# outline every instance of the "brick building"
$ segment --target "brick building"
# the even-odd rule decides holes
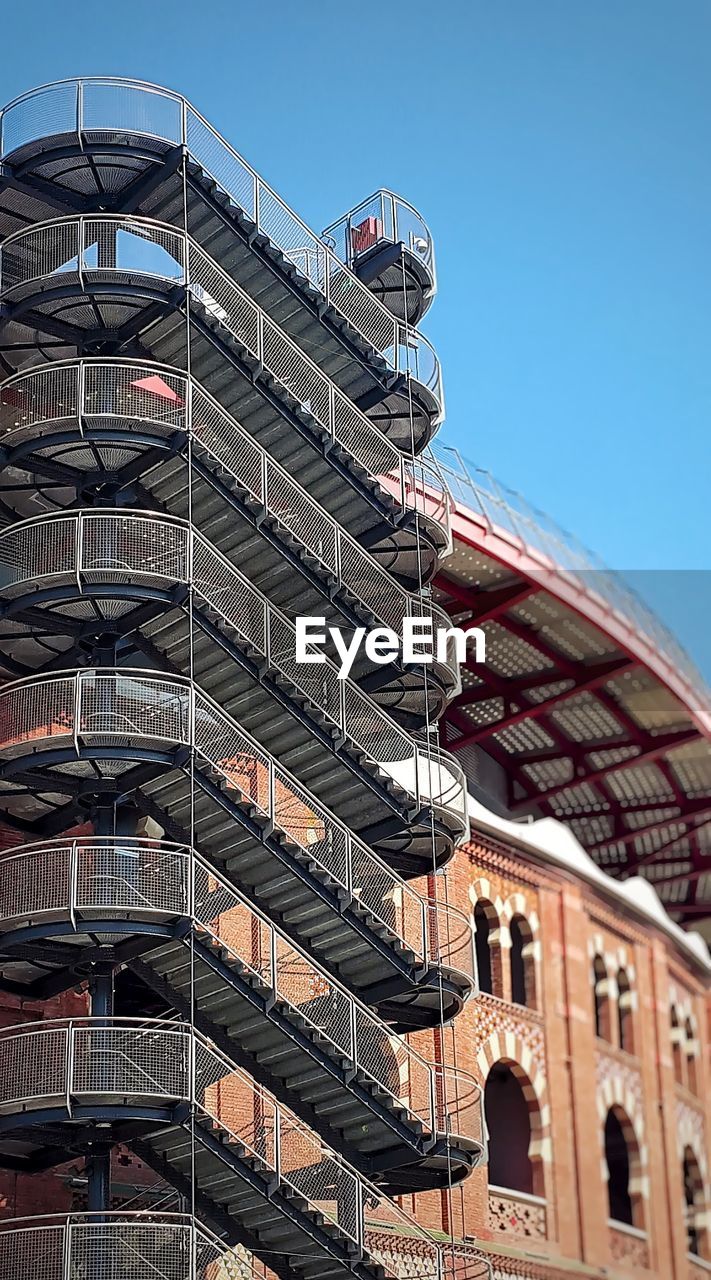
[[[602,875],[564,827],[538,822],[522,828],[477,809],[473,835],[450,876],[450,895],[473,912],[482,994],[466,1008],[453,1033],[456,1061],[484,1083],[490,1162],[453,1193],[453,1208],[464,1234],[486,1240],[497,1274],[541,1280],[562,1276],[647,1276],[697,1280],[711,1271],[708,1235],[709,1038],[708,1033],[709,956],[702,939],[675,926],[645,881],[620,883]]]
[[[623,585],[523,502],[434,440],[445,410],[438,357],[418,327],[437,291],[432,234],[412,205],[383,189],[317,236],[183,97],[151,85],[99,78],[60,82],[23,95],[0,114],[0,1280],[144,1280],[552,1280],[565,1276],[694,1280],[711,1273],[708,1166],[711,695],[676,641]],[[478,627],[487,654],[457,653],[454,644],[384,664],[368,644],[342,681],[331,649],[320,667],[297,660],[295,617],[322,614],[343,633],[391,631],[424,614],[439,629]]]

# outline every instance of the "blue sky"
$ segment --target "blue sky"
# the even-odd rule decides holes
[[[441,293],[425,325],[443,360],[448,412],[443,434],[478,464],[490,469],[598,551],[613,567],[639,572],[635,581],[670,619],[711,674],[707,631],[710,576],[673,571],[711,569],[707,511],[710,490],[711,340],[711,4],[700,0],[456,0],[334,4],[272,0],[268,5],[222,0],[103,3],[38,0],[4,8],[1,100],[46,80],[82,73],[133,75],[183,91],[317,230],[380,185],[392,186],[421,208],[436,235]]]

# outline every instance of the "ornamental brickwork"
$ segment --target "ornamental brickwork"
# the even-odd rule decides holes
[[[460,1187],[402,1197],[400,1203],[428,1229],[483,1241],[497,1280],[553,1280],[578,1273],[612,1280],[707,1280],[711,1274],[706,1225],[709,1215],[708,982],[702,970],[662,932],[622,914],[580,880],[554,871],[480,836],[460,851],[445,875],[447,901],[473,918],[477,901],[485,900],[496,914],[488,937],[499,958],[491,973],[499,994],[483,991],[444,1032],[424,1030],[409,1037],[420,1052],[434,1058],[442,1051],[442,1041],[459,1068],[473,1073],[483,1086],[499,1063],[509,1064],[521,1087],[530,1120],[529,1158],[539,1171],[538,1195],[490,1184],[488,1168],[479,1169]],[[41,1178],[2,1174],[0,1212],[5,1217],[68,1208],[82,1203],[72,1164]],[[635,1223],[616,1222],[610,1218],[604,1140],[605,1118],[613,1110],[630,1142],[630,1191]],[[535,1008],[513,1002],[511,980],[511,919],[523,915],[533,927]],[[689,1213],[683,1181],[683,1161],[692,1151],[701,1183],[694,1208],[699,1256],[689,1253]],[[592,962],[600,954],[606,965],[607,1039],[596,1034]],[[128,1162],[115,1161],[114,1176],[134,1188],[154,1188],[155,1178],[133,1155]],[[631,982],[629,1049],[621,1047],[617,979],[623,970]],[[86,997],[69,992],[41,1009],[42,1017],[80,1016]],[[0,1025],[36,1019],[38,1007],[4,995]],[[694,1037],[676,1053],[671,1010]],[[396,1255],[400,1247],[396,1235],[388,1249]],[[404,1094],[417,1082],[401,1080]]]

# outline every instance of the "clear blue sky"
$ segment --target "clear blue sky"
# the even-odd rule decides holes
[[[711,569],[709,533],[711,378],[711,5],[708,0],[393,0],[322,4],[307,0],[244,0],[82,2],[37,0],[3,7],[2,100],[49,79],[81,73],[128,74],[182,90],[317,230],[380,185],[389,185],[421,208],[436,236],[441,293],[425,325],[443,360],[448,411],[444,434],[479,464],[490,468],[622,570]],[[637,581],[674,622],[674,574],[644,573]],[[709,620],[694,598],[677,627],[703,662],[698,633]],[[698,590],[711,579],[699,572],[679,579]]]

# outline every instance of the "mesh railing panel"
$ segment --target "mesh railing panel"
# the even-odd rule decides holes
[[[392,1228],[410,1237],[406,1267],[416,1255],[425,1271],[394,1270],[392,1275],[405,1277],[438,1276],[442,1261],[440,1247],[390,1200],[380,1194],[318,1139],[303,1123],[282,1107],[249,1076],[188,1026],[149,1021],[81,1019],[67,1022],[34,1024],[0,1031],[0,1109],[5,1110],[43,1098],[94,1099],[120,1098],[125,1102],[190,1100],[220,1133],[233,1139],[233,1153],[248,1152],[306,1198],[312,1210],[317,1208],[353,1240],[365,1242],[375,1257],[383,1257],[383,1242],[377,1234]]]
[[[241,158],[225,145],[208,123],[201,118],[197,112],[188,109],[186,120],[187,124],[187,145],[189,150],[200,162],[218,184],[253,221],[256,217],[256,195],[258,187],[258,179]]]
[[[190,736],[190,694],[187,688],[172,681],[138,676],[92,673],[80,676],[80,711],[77,730],[80,735],[96,739],[133,736],[164,740],[175,743],[188,743]]]
[[[49,1026],[41,1029],[3,1031],[0,1035],[0,1109],[7,1111],[20,1104],[27,1105],[66,1094],[68,1086],[68,1039],[66,1028]]]
[[[190,863],[188,855],[181,851],[141,845],[135,842],[127,841],[123,844],[106,843],[76,846],[76,868],[75,903],[77,911],[84,913],[94,910],[104,912],[136,911],[180,916],[188,913],[190,902]]]
[[[550,570],[573,579],[581,590],[598,598],[627,624],[639,631],[707,704],[711,705],[711,690],[678,640],[646,603],[625,581],[622,575],[603,564],[596,555],[544,513],[529,504],[521,494],[498,482],[492,474],[463,459],[457,450],[435,442],[431,452],[453,497],[483,517],[491,531],[507,534],[519,541],[539,562],[541,570]]]
[[[122,131],[149,135],[174,144],[182,141],[182,103],[178,97],[146,87],[132,86],[110,81],[96,81],[89,79],[82,83],[81,129],[89,132],[115,130],[115,122],[120,120]]]
[[[202,693],[192,694],[188,683],[126,671],[121,673],[83,672],[75,676],[17,682],[0,691],[0,751],[9,755],[27,743],[61,737],[110,742],[137,737],[193,746],[210,767],[217,770],[237,799],[248,800],[323,867],[336,882],[353,892],[365,905],[411,948],[416,956],[426,957],[430,950],[430,931],[423,926],[423,900],[375,855],[216,705]],[[437,782],[452,789],[451,805],[459,804],[457,786],[463,786],[449,759]],[[448,928],[437,934],[441,960],[446,961],[447,949],[440,943]],[[400,914],[393,905],[405,895],[409,908]]]
[[[186,1098],[190,1093],[190,1034],[184,1030],[169,1031],[164,1027],[139,1029],[80,1025],[72,1028],[73,1053],[71,1091],[75,1095],[116,1095],[124,1097]]]
[[[214,260],[187,235],[148,219],[122,219],[108,216],[59,220],[15,233],[4,242],[0,262],[0,291],[4,297],[18,287],[61,274],[151,276],[170,282],[186,280],[192,297],[245,346],[255,359],[260,360],[293,397],[374,476],[393,474],[404,480],[402,456],[383,433],[336,387],[296,343],[283,332]],[[434,356],[428,344],[422,344],[421,360],[429,362]],[[415,359],[409,345],[405,349],[409,364]]]
[[[81,542],[76,568],[88,582],[104,582],[108,571],[112,582],[132,582],[137,577],[187,583],[191,577],[189,538],[188,529],[172,522],[137,517],[132,513],[123,517],[83,514],[78,529]],[[69,528],[70,522],[55,520],[42,525],[45,535],[65,525]],[[5,543],[0,537],[0,553]]]
[[[114,417],[133,421],[166,424],[177,430],[188,428],[188,379],[159,366],[123,364],[117,361],[110,364],[94,361],[89,361],[75,367],[84,380],[81,404],[86,418],[101,418]]]
[[[56,914],[70,911],[72,892],[72,876],[74,861],[73,848],[71,844],[30,851],[22,851],[0,858],[0,918],[5,926],[17,919],[36,918],[47,913]]]
[[[81,365],[77,364],[58,366],[51,366],[12,378],[0,385],[0,429],[4,435],[8,432],[21,433],[48,421],[61,421],[76,419],[81,401],[80,386]]]
[[[32,681],[0,690],[0,742],[5,753],[12,754],[12,748],[39,739],[71,737],[73,731],[75,687],[72,678],[46,678],[42,681]]]
[[[481,1125],[473,1114],[478,1104],[478,1089],[473,1096],[465,1078],[448,1068],[433,1068],[404,1040],[387,1032],[380,1022],[247,903],[237,890],[195,852],[138,839],[85,840],[24,847],[0,859],[0,921],[5,929],[14,920],[32,920],[48,912],[73,918],[95,912],[104,919],[131,913],[194,918],[197,928],[258,977],[324,1035],[343,1054],[434,1130],[448,1128],[478,1137]],[[390,874],[393,931],[403,928],[403,909],[411,910],[410,930],[416,934],[422,927],[426,904]],[[472,1110],[472,1123],[462,1128],[464,1116]],[[440,924],[432,907],[433,929]]]
[[[81,257],[81,223],[77,220],[40,225],[28,230],[17,240],[10,238],[3,243],[0,253],[3,295],[20,286],[42,279],[48,280],[55,276],[65,277],[69,280],[78,274]]]
[[[191,416],[194,447],[205,451],[312,553],[329,573],[357,594],[378,620],[398,630],[404,618],[419,610],[415,600],[328,514],[308,495],[270,455],[201,388],[159,366],[90,362],[15,377],[0,388],[0,428],[13,431],[13,440],[22,438],[36,425],[75,416],[80,403],[87,419],[113,419],[130,431],[132,422],[143,421],[167,428],[187,429]],[[405,499],[408,506],[436,517],[441,511],[443,528],[448,529],[449,508],[444,488],[434,472],[425,472],[419,462],[405,465]],[[434,626],[447,627],[450,620],[438,606],[427,607]],[[448,664],[456,681],[457,665],[452,658]],[[192,398],[192,413],[187,409]]]
[[[61,1225],[43,1227],[6,1229],[0,1230],[0,1272],[5,1280],[26,1280],[31,1276],[35,1280],[69,1280],[65,1267],[65,1227]]]
[[[87,1280],[145,1280],[149,1276],[156,1280],[256,1280],[256,1273],[246,1258],[241,1258],[203,1226],[184,1216],[130,1213],[123,1210],[94,1217],[90,1215],[28,1219],[0,1224],[0,1274],[7,1280]]]
[[[0,589],[5,595],[14,584],[32,583],[55,576],[71,573],[77,569],[77,550],[76,546],[77,526],[76,520],[46,523],[42,537],[38,536],[37,526],[23,524],[5,531],[0,541]]]
[[[76,131],[78,120],[79,83],[74,80],[45,86],[28,94],[15,106],[8,107],[2,114],[0,126],[0,136],[2,140],[2,155],[6,154],[48,133],[54,135]]]

